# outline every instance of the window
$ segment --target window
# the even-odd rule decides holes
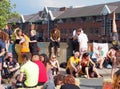
[[[86,21],[89,22],[93,21],[93,17],[91,15],[90,17],[86,17]]]
[[[66,19],[62,19],[63,23],[67,22],[66,21]]]
[[[90,28],[90,33],[93,34],[94,34],[94,29],[92,28]]]
[[[69,18],[65,21],[68,23],[72,22],[72,20],[73,19]]]
[[[60,19],[56,22],[59,23],[63,23],[63,21],[64,20]]]
[[[117,20],[120,20],[120,14],[117,14],[116,17]]]
[[[75,22],[76,20],[76,18],[71,18],[72,22]]]
[[[95,34],[98,35],[99,31],[98,32],[98,28],[95,28]]]
[[[101,16],[97,16],[96,19],[97,23],[98,22],[103,20],[103,17]]]

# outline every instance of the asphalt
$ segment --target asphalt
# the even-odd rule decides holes
[[[105,68],[101,69],[97,69],[98,71],[103,77],[99,78],[94,78],[88,79],[82,76],[83,77],[79,77],[75,79],[80,82],[80,86],[79,84],[80,88],[81,89],[102,89],[104,81],[105,82],[106,81],[110,82],[111,80],[110,76],[111,72],[111,69],[108,69]],[[61,69],[61,73],[65,73],[65,70],[63,69]]]

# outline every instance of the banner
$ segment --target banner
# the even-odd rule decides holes
[[[93,54],[92,58],[96,58],[94,52],[96,52],[98,49],[98,47],[101,47],[101,51],[102,57],[106,57],[106,55],[108,51],[108,43],[97,43],[93,42]]]

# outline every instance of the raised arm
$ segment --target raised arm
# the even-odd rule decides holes
[[[116,19],[115,12],[112,13],[113,19],[113,27],[112,32],[117,32]]]

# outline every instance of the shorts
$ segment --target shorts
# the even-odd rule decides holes
[[[67,75],[68,74],[70,74],[70,69],[68,67],[66,70]],[[76,73],[74,70],[72,74],[75,75]]]
[[[60,42],[55,42],[57,41],[53,42],[55,41],[50,41],[50,47],[55,47],[60,48]]]
[[[116,32],[114,32],[112,38],[112,45],[115,46],[113,45],[118,45],[119,44],[119,40],[118,33]]]
[[[88,70],[90,74],[93,70],[93,67],[92,66],[88,66],[88,69]],[[86,73],[85,69],[87,66],[82,66],[82,72],[85,73]]]

